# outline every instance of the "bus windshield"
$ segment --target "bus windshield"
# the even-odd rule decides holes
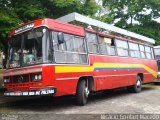
[[[44,35],[43,32],[42,28],[36,28],[38,29],[31,30],[27,32],[23,33],[22,33],[11,38],[10,44],[10,48],[9,50],[10,54],[9,59],[9,68],[23,67],[26,66],[36,64],[42,63],[43,62],[42,57],[42,40]]]

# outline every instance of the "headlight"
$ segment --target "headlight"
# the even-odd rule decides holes
[[[3,82],[5,83],[3,84],[10,83],[10,81],[9,77],[4,77]]]
[[[35,75],[35,80],[38,80],[38,75]]]
[[[38,79],[42,80],[40,79],[42,79],[42,75],[40,73],[38,76]]]
[[[40,73],[36,73],[31,75],[31,80],[32,82],[41,81],[42,79],[42,74]]]

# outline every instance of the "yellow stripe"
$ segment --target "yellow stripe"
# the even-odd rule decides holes
[[[157,77],[157,72],[147,66],[146,66],[142,64],[128,64],[112,63],[94,63],[94,65],[92,66],[56,66],[55,68],[55,72],[58,73],[64,73],[79,72],[93,72],[95,68],[98,68],[96,67],[101,68],[142,68],[144,69],[155,77]]]

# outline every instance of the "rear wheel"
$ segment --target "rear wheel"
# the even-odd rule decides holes
[[[77,101],[78,105],[85,105],[87,102],[87,100],[89,93],[88,85],[86,81],[84,80],[80,80],[82,81],[79,81],[77,89],[77,94],[76,98],[77,96]]]
[[[128,89],[130,92],[138,93],[141,92],[142,88],[142,81],[140,76],[137,76],[136,84],[132,86],[129,86]]]

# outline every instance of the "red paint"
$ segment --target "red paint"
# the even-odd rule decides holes
[[[111,70],[103,71],[83,72],[81,72],[77,73],[73,71],[73,73],[55,73],[55,65],[40,65],[38,66],[32,66],[24,68],[14,69],[10,70],[6,70],[5,73],[18,72],[23,70],[27,70],[35,68],[42,68],[42,81],[40,82],[32,82],[30,81],[26,83],[6,84],[5,86],[8,90],[9,91],[14,91],[18,90],[22,91],[31,90],[36,90],[40,89],[44,87],[53,87],[57,89],[55,96],[70,95],[75,95],[78,81],[79,78],[83,76],[92,76],[94,77],[95,89],[96,91],[106,89],[110,89],[115,88],[132,85],[135,84],[136,78],[138,73],[148,73],[147,71],[143,70],[134,70],[126,72],[125,70],[115,71]],[[134,64],[143,64],[149,67],[155,71],[157,71],[157,67],[156,60],[151,60],[134,58],[124,57],[113,56],[95,55],[89,55],[90,66],[97,62],[106,63],[113,63]],[[35,28],[41,26],[46,26],[50,29],[67,33],[81,36],[85,36],[85,29],[82,27],[77,26],[55,20],[49,19],[38,19],[40,20],[31,21],[35,23]],[[144,78],[143,82],[145,83],[153,81],[155,78],[150,74],[144,74]],[[115,36],[107,34],[101,33],[99,34],[104,35],[113,38],[120,38]],[[16,29],[30,23],[32,22],[28,22],[28,23],[22,25],[16,28]],[[10,34],[10,36],[14,36],[14,29]],[[87,31],[98,33],[95,31],[86,29],[88,30]],[[125,38],[121,38],[119,39],[127,40],[129,40]],[[106,77],[96,77],[98,76],[108,76]],[[75,78],[73,79],[64,79],[66,78]],[[35,73],[33,72],[29,73],[26,74],[28,74]],[[128,74],[127,76],[125,75],[125,76],[122,74]],[[20,74],[18,75],[22,75],[24,74]]]

